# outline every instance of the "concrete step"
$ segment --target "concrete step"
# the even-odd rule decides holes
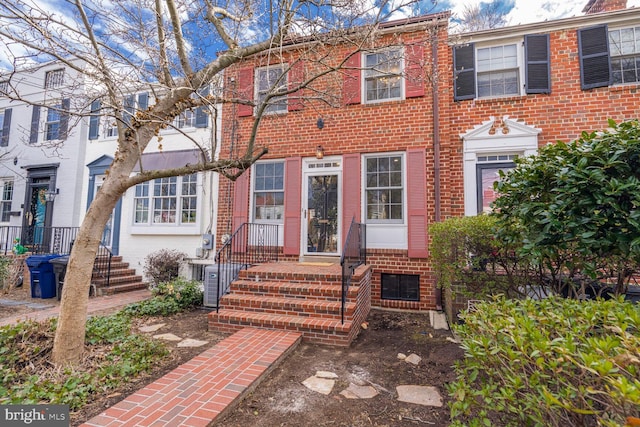
[[[148,284],[140,281],[136,282],[118,284],[115,284],[108,286],[97,287],[97,291],[98,295],[112,295],[120,293],[135,291],[149,288],[148,287]]]

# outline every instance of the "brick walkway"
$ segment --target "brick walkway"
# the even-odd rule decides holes
[[[171,426],[205,427],[230,408],[245,394],[249,392],[300,342],[302,336],[298,333],[250,328],[245,328],[235,333],[193,359],[177,368],[160,379],[135,393],[84,424],[80,427]]]

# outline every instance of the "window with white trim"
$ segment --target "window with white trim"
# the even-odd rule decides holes
[[[54,70],[47,71],[45,75],[45,86],[44,84],[45,89],[49,89],[61,87],[64,83],[64,71],[66,71],[62,68]]]
[[[285,74],[285,65],[273,65],[271,66],[256,69],[256,99],[258,104],[264,102],[270,92],[276,92],[282,90],[286,90],[287,86],[287,77]],[[279,97],[274,97],[270,99],[268,105],[265,109],[265,113],[279,113],[287,111],[287,96],[281,96]]]
[[[403,53],[401,48],[394,48],[378,52],[364,54],[365,69],[364,74],[365,96],[365,102],[375,102],[402,99],[402,91]]]
[[[631,28],[616,29],[609,31],[609,42],[610,56],[612,75],[612,84],[636,83],[640,81],[640,27],[633,27]]]
[[[9,222],[13,195],[13,180],[3,180],[2,183],[2,197],[0,201],[0,222]]]
[[[519,76],[517,44],[507,44],[509,45],[496,46],[485,48],[479,48],[477,51],[477,79],[478,97],[484,97],[511,95],[515,95],[519,94]]]
[[[186,110],[174,119],[174,125],[176,129],[190,128],[195,126],[195,118],[196,116],[194,110]]]
[[[386,155],[366,156],[365,161],[366,172],[365,182],[366,204],[366,217],[367,223],[403,223],[404,197],[403,160],[401,153],[393,155]]]
[[[262,162],[254,164],[253,175],[253,220],[260,222],[269,222],[282,223],[284,218],[284,162],[280,161],[276,162]]]
[[[60,134],[60,128],[62,117],[62,104],[57,104],[47,108],[47,113],[45,125],[45,141],[51,141],[61,139]]]
[[[161,178],[136,185],[134,199],[134,225],[186,225],[196,223],[198,198],[197,193],[197,174],[193,174],[182,177],[175,177]]]

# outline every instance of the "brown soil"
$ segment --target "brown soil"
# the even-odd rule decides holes
[[[435,331],[429,325],[429,314],[372,310],[368,320],[368,325],[349,348],[339,348],[301,343],[298,348],[241,402],[215,424],[222,426],[254,427],[295,426],[378,426],[395,427],[415,425],[449,425],[449,416],[445,384],[455,379],[451,365],[463,355],[460,347],[446,339],[452,335],[446,331]],[[153,371],[107,395],[94,398],[92,403],[72,415],[72,425],[81,424],[135,391],[204,351],[208,347],[194,348],[177,348],[175,342],[166,342],[171,351],[170,357]],[[195,310],[191,312],[165,318],[144,319],[141,324],[167,323],[167,325],[154,334],[170,332],[181,337],[207,340],[211,345],[225,337],[207,329],[206,310]],[[397,385],[430,385],[438,388],[446,404],[442,408],[429,407],[397,401]],[[320,370],[333,372],[339,376],[330,395],[323,395],[309,390],[302,385],[303,381]],[[339,394],[350,384],[372,385],[378,389],[379,395],[371,399],[348,399]],[[0,318],[31,310],[25,306],[0,306]],[[398,359],[398,353],[408,354],[415,353],[423,359],[417,366]],[[19,299],[27,294],[16,290],[9,295],[0,293],[0,299]],[[56,304],[55,299],[36,299],[32,302]]]

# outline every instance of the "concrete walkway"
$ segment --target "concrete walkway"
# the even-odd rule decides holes
[[[85,423],[81,427],[137,427],[184,426],[188,427],[207,426],[231,408],[247,394],[301,342],[301,333],[250,328],[244,328],[218,343],[198,356],[133,394]],[[147,289],[113,295],[89,298],[88,315],[119,308],[131,303],[149,298],[151,294]],[[58,315],[59,305],[49,308],[0,319],[0,326],[27,319],[44,320]],[[203,313],[203,322],[208,321]]]

